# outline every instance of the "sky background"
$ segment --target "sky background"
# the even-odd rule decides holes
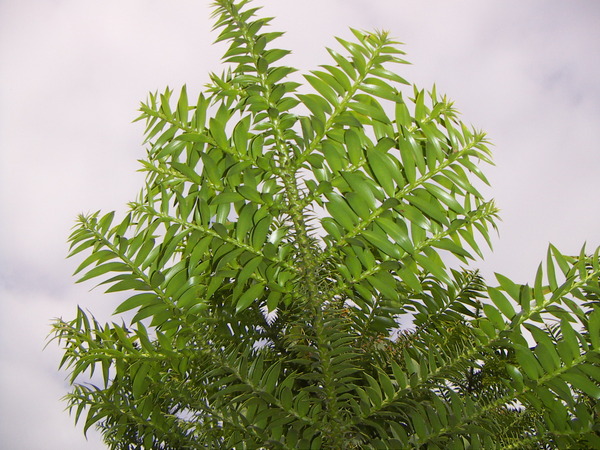
[[[78,304],[106,321],[120,297],[90,290],[93,284],[75,285],[71,274],[81,259],[66,260],[66,241],[77,214],[83,212],[124,210],[127,202],[134,199],[143,181],[136,160],[143,157],[142,123],[131,124],[148,92],[188,84],[188,91],[196,93],[206,84],[209,71],[218,71],[223,45],[214,45],[208,0],[0,0],[0,448],[15,449],[103,449],[99,436],[90,431],[87,442],[66,412],[60,399],[68,390],[64,372],[56,371],[61,354],[55,342],[42,351],[53,317],[73,318]],[[577,253],[586,240],[590,250],[600,244],[600,179],[597,172],[600,165],[600,2],[589,0],[557,1],[405,0],[261,0],[266,15],[276,16],[272,29],[288,31],[278,44],[294,52],[284,63],[307,70],[330,62],[324,46],[337,48],[333,35],[350,38],[349,27],[368,30],[387,29],[402,42],[411,66],[401,66],[401,75],[424,89],[433,86],[453,99],[464,121],[486,131],[493,144],[496,166],[485,168],[493,187],[485,191],[501,207],[500,235],[486,261],[473,264],[489,276],[496,270],[522,283],[532,279],[550,241],[566,253]]]

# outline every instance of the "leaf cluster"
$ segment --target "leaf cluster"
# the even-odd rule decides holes
[[[69,370],[73,390],[67,397],[69,407],[87,428],[97,425],[110,448],[521,448],[598,446],[598,406],[600,375],[599,254],[566,257],[552,246],[531,288],[497,275],[498,287],[489,286],[476,271],[447,267],[452,257],[465,265],[477,255],[495,227],[497,208],[480,194],[475,184],[487,181],[479,166],[491,162],[486,135],[463,124],[449,99],[411,86],[391,68],[405,63],[403,51],[387,33],[352,30],[353,40],[338,39],[341,50],[327,49],[333,61],[303,76],[312,92],[303,94],[289,77],[296,69],[279,64],[289,52],[272,46],[281,33],[267,31],[271,18],[259,18],[249,1],[216,0],[213,7],[217,40],[229,44],[222,61],[226,67],[193,102],[184,85],[176,99],[172,90],[150,95],[138,118],[146,122],[145,186],[125,217],[117,222],[114,213],[81,216],[70,238],[71,255],[88,254],[77,269],[80,282],[99,277],[106,290],[128,295],[114,310],[128,322],[103,324],[79,308],[73,321],[56,321],[53,335],[65,348],[61,365]],[[82,383],[81,378],[101,374],[95,384]]]

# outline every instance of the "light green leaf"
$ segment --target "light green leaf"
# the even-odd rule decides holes
[[[233,133],[233,139],[234,145],[238,153],[243,155],[247,154],[248,149],[249,137],[248,133],[250,124],[250,116],[247,116],[240,120],[234,128]]]
[[[394,241],[406,252],[412,254],[414,253],[414,247],[412,242],[411,242],[409,233],[405,223],[402,221],[394,221],[386,217],[379,217],[376,221]]]
[[[354,111],[367,117],[378,121],[384,123],[390,123],[390,120],[381,106],[373,102],[368,103],[350,102],[347,106]]]
[[[359,137],[357,133],[352,129],[347,129],[344,134],[344,141],[346,148],[348,152],[348,156],[351,164],[356,165],[360,164],[363,158],[363,154],[362,145]]]
[[[448,218],[445,211],[436,204],[433,199],[429,199],[429,201],[423,197],[416,195],[412,194],[408,196],[407,195],[406,200],[416,207],[425,214],[425,215],[439,223],[447,226],[449,225]],[[414,193],[419,192],[417,191],[413,191]]]
[[[399,249],[395,247],[393,243],[388,240],[384,234],[381,234],[373,230],[365,230],[362,234],[375,248],[383,252],[389,256],[396,259],[400,259],[402,257],[402,253]]]
[[[329,53],[339,66],[352,80],[356,79],[357,75],[355,70],[352,64],[345,58],[338,53],[331,49],[327,48],[328,53]]]
[[[146,306],[158,303],[161,301],[155,293],[144,293],[140,294],[137,294],[129,298],[120,304],[115,310],[113,314],[119,314],[129,310],[137,308],[141,306]]]
[[[367,93],[375,96],[381,98],[395,102],[401,101],[401,96],[399,92],[394,88],[393,88],[387,83],[380,79],[374,78],[369,78],[365,80],[364,79],[364,83],[360,85],[360,90]]]
[[[492,301],[498,308],[502,313],[505,316],[510,320],[514,317],[515,311],[513,306],[509,300],[497,289],[492,287],[488,287],[488,292]]]
[[[331,107],[327,101],[321,97],[314,94],[306,94],[304,95],[298,95],[298,97],[301,101],[310,111],[315,117],[322,121],[326,120],[325,119],[325,115],[328,115],[332,113]]]
[[[403,78],[397,74],[386,69],[380,67],[375,69],[370,72],[381,78],[387,79],[405,85],[411,84]]]
[[[452,282],[448,274],[444,268],[444,264],[439,258],[436,260],[421,254],[419,254],[414,256],[415,259],[421,267],[447,284],[451,284]]]
[[[111,250],[97,250],[85,259],[77,268],[73,274],[74,275],[80,272],[91,264],[96,262],[96,264],[100,264],[108,260],[116,258],[118,256]]]
[[[536,356],[538,360],[545,372],[550,373],[554,373],[560,366],[560,360],[556,351],[553,345],[545,341],[538,343],[534,350]]]
[[[188,101],[187,96],[186,87],[184,84],[181,89],[180,97],[179,98],[177,108],[177,116],[180,121],[184,123],[184,124],[188,122]]]
[[[304,75],[304,77],[311,85],[318,92],[330,103],[335,106],[339,103],[338,98],[338,94],[325,82],[317,77],[313,75]]]
[[[328,211],[331,215],[333,219],[348,231],[352,230],[357,222],[356,215],[341,196],[333,192],[326,194],[329,201],[325,204]]]
[[[228,204],[236,202],[245,199],[240,193],[234,192],[222,192],[213,198],[211,202],[211,206],[215,205]]]
[[[450,251],[455,255],[459,257],[465,257],[471,259],[473,259],[472,255],[461,246],[449,239],[445,238],[433,241],[431,245],[434,247]]]
[[[344,179],[348,184],[352,190],[354,192],[358,194],[363,202],[370,208],[373,209],[375,208],[375,197],[368,183],[359,172],[342,172],[341,174]]]
[[[116,283],[109,288],[105,291],[106,293],[117,292],[127,290],[151,290],[151,286],[150,286],[145,282],[141,280],[136,278],[136,276],[132,275]],[[106,281],[101,284],[107,283]]]
[[[466,214],[464,209],[452,194],[449,193],[438,186],[427,183],[422,183],[429,193],[448,206],[450,209],[459,214]]]
[[[347,162],[345,158],[343,150],[331,141],[327,140],[322,143],[322,151],[328,164],[332,171],[337,172],[343,170],[347,166]]]
[[[520,297],[520,287],[503,275],[496,273],[495,272],[495,276],[503,290],[507,292],[513,300],[519,301]]]
[[[580,353],[580,349],[579,342],[577,338],[576,333],[571,325],[567,319],[561,319],[561,330],[563,341],[569,349],[573,356],[578,356]]]
[[[592,348],[596,350],[600,350],[600,309],[596,308],[590,315],[588,319],[588,333]]]
[[[367,149],[367,158],[369,166],[375,177],[377,182],[382,186],[387,195],[391,197],[395,195],[394,178],[394,170],[398,171],[398,170],[393,161],[386,155],[374,149]]]
[[[101,275],[105,274],[109,272],[128,272],[132,270],[127,264],[118,262],[111,262],[113,263],[108,263],[97,266],[88,271],[84,276],[77,280],[77,283],[79,283]]]
[[[358,194],[354,192],[348,192],[344,194],[344,198],[346,202],[352,209],[361,220],[367,221],[371,213],[368,203]]]
[[[411,289],[416,292],[422,292],[423,288],[421,282],[415,273],[414,268],[409,266],[404,266],[398,273],[403,282]]]
[[[402,162],[402,167],[404,171],[406,178],[410,184],[416,182],[416,162],[414,154],[412,147],[406,140],[403,139],[399,141],[399,148],[401,156]]]
[[[497,329],[501,330],[506,328],[506,324],[502,316],[498,310],[491,305],[487,304],[483,304],[483,310],[485,315],[494,325]]]
[[[415,110],[415,119],[417,122],[421,122],[425,117],[426,113],[426,108],[424,105],[425,92],[422,90],[417,92],[416,91]]]

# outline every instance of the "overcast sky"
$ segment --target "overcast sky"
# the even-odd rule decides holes
[[[198,92],[207,81],[207,72],[218,71],[222,46],[214,46],[207,0],[0,0],[0,448],[15,449],[103,449],[99,436],[91,433],[87,442],[64,410],[59,398],[67,392],[64,374],[56,371],[61,353],[54,343],[42,352],[52,317],[73,318],[78,304],[107,321],[119,298],[90,290],[92,284],[74,286],[71,274],[78,262],[66,259],[66,240],[78,212],[124,210],[125,203],[135,198],[142,181],[136,160],[143,157],[141,123],[130,124],[147,92],[187,83],[189,91]],[[276,16],[274,28],[288,32],[279,44],[294,51],[286,63],[308,70],[330,61],[323,47],[336,45],[333,36],[349,37],[348,27],[390,30],[404,45],[412,66],[402,66],[402,76],[426,89],[433,85],[454,100],[463,120],[487,132],[494,145],[496,167],[486,169],[494,188],[485,191],[498,202],[503,220],[493,254],[477,265],[488,275],[499,271],[522,283],[531,280],[551,241],[567,253],[577,253],[585,240],[591,250],[600,244],[600,178],[597,171],[600,166],[600,2],[593,0],[552,1],[296,0],[262,0],[265,14]]]

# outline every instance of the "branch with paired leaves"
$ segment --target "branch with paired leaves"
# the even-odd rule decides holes
[[[299,84],[287,79],[296,69],[279,64],[289,51],[271,47],[281,33],[266,31],[271,19],[258,17],[248,1],[218,0],[213,5],[218,40],[230,44],[223,58],[226,68],[192,104],[184,85],[175,101],[173,91],[150,95],[138,118],[146,122],[147,157],[140,162],[147,175],[144,188],[123,220],[115,223],[115,213],[81,216],[70,238],[72,255],[89,254],[76,270],[82,281],[100,277],[108,292],[129,293],[115,309],[124,322],[103,325],[79,308],[75,320],[55,322],[54,336],[65,348],[61,366],[69,370],[73,391],[66,397],[76,419],[99,428],[110,448],[533,448],[597,447],[600,370],[599,254],[566,257],[552,246],[532,288],[497,275],[498,287],[488,286],[477,272],[447,268],[448,255],[466,265],[495,228],[496,207],[482,197],[474,182],[488,183],[479,165],[491,162],[486,136],[463,125],[449,100],[409,85],[392,67],[405,63],[403,50],[385,32],[365,33],[353,29],[354,41],[337,39],[345,54],[328,48],[333,61],[304,76],[313,93],[297,93]],[[98,371],[102,376],[94,385],[83,382]]]

